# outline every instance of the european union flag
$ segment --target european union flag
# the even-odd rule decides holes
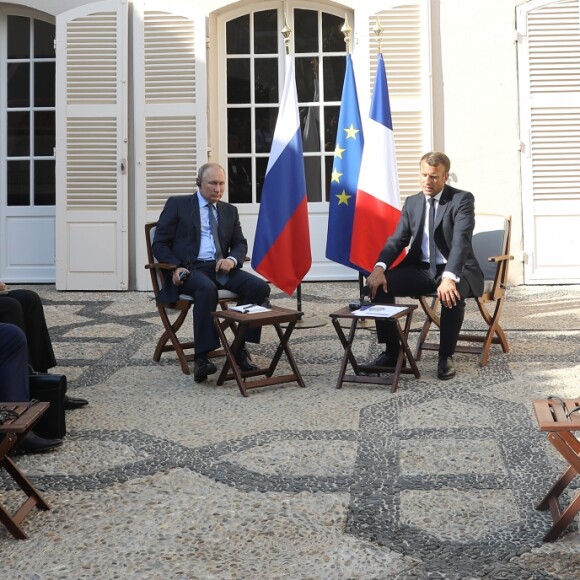
[[[347,54],[346,67],[337,132],[335,152],[331,177],[329,207],[329,216],[326,251],[326,257],[331,260],[364,273],[367,273],[350,261],[350,253],[357,187],[364,142],[363,133],[351,55]]]

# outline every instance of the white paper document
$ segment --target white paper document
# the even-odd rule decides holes
[[[377,305],[368,306],[368,305],[362,307],[359,309],[352,312],[353,315],[364,317],[364,316],[383,317],[391,317],[404,311],[407,307],[405,306]]]
[[[229,310],[246,314],[252,314],[256,313],[267,312],[271,310],[271,309],[266,308],[259,305],[253,304],[244,304],[246,305],[233,306],[229,306]]]

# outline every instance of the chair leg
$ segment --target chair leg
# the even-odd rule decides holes
[[[183,324],[188,314],[188,310],[181,310],[175,321],[172,324],[165,308],[159,308],[159,313],[165,329],[164,333],[159,340],[153,356],[154,362],[159,362],[162,352],[174,351],[178,358],[182,372],[188,376],[191,372],[189,366],[188,361],[183,349],[192,347],[194,343],[188,343],[184,344],[180,343],[176,334]],[[166,345],[169,340],[172,346]]]
[[[431,303],[429,304],[428,297],[419,297],[420,304],[426,316],[423,326],[419,335],[414,360],[420,360],[422,350],[424,350],[427,337],[432,324],[434,324],[440,329],[440,318],[437,313],[439,305],[439,301],[438,297],[431,298]]]
[[[509,352],[509,344],[503,330],[499,324],[499,320],[503,307],[503,299],[497,299],[493,315],[490,314],[485,305],[479,298],[476,298],[476,302],[483,318],[488,326],[488,330],[483,341],[480,362],[480,366],[484,366],[488,363],[489,351],[492,343],[499,343],[504,353]]]

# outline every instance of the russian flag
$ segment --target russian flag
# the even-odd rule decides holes
[[[401,214],[400,195],[391,112],[383,56],[379,54],[373,94],[368,122],[365,126],[365,140],[358,183],[350,256],[351,261],[367,272],[372,271],[380,252],[395,229]],[[405,255],[403,254],[395,264]]]
[[[308,218],[307,195],[303,156],[303,150],[293,58],[286,54],[286,77],[262,192],[254,245],[252,255],[252,268],[288,295],[294,292],[310,268],[312,263]]]
[[[337,131],[335,151],[331,177],[329,197],[329,216],[326,249],[326,258],[351,268],[359,270],[357,266],[351,262],[350,257],[357,188],[364,142],[360,112],[351,55],[347,53],[346,60],[346,66]]]

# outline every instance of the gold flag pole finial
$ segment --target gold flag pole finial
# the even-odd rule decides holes
[[[285,50],[287,55],[290,54],[290,38],[292,31],[292,29],[288,26],[286,14],[285,12],[284,17],[284,25],[281,31],[282,34],[284,38]]]
[[[378,42],[378,53],[382,53],[381,41],[381,37],[383,29],[380,23],[379,17],[378,13],[376,16],[376,24],[373,30],[374,34],[377,36]]]
[[[349,55],[351,51],[351,37],[352,29],[348,22],[348,17],[345,13],[345,20],[341,30],[344,36],[344,41],[346,45],[346,51]]]

